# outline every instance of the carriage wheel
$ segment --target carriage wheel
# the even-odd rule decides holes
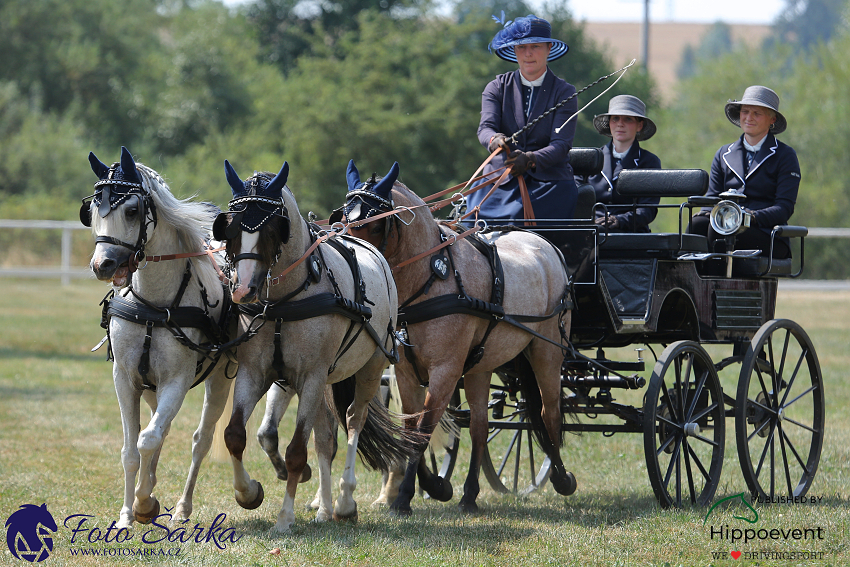
[[[550,475],[551,463],[550,459],[535,443],[524,403],[520,400],[513,402],[506,399],[491,421],[504,422],[506,427],[496,427],[491,430],[483,451],[481,468],[492,489],[500,493],[509,493],[524,495],[535,491],[545,484]],[[507,385],[511,379],[498,374]]]
[[[697,342],[679,341],[668,346],[659,358],[654,368],[646,395],[643,420],[645,454],[649,478],[654,492],[662,507],[681,507],[687,502],[704,506],[710,503],[719,483],[724,453],[725,429],[725,411],[722,391],[716,371],[708,354]]]
[[[789,320],[773,320],[762,326],[753,338],[743,361],[738,387],[735,420],[737,448],[743,474],[752,496],[769,502],[780,496],[804,496],[809,489],[817,471],[824,437],[824,397],[822,375],[815,350],[809,337],[797,323]]]

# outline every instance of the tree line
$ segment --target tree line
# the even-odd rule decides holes
[[[395,160],[401,164],[401,180],[422,196],[466,180],[487,155],[476,139],[482,87],[497,74],[516,68],[488,52],[487,45],[500,26],[490,16],[505,11],[509,18],[533,12],[520,0],[457,0],[448,6],[425,0],[324,0],[316,3],[297,0],[256,0],[233,10],[214,0],[0,0],[0,207],[3,218],[75,218],[80,199],[91,192],[94,179],[85,156],[92,150],[106,163],[116,160],[123,144],[142,162],[162,173],[179,196],[195,194],[222,206],[230,199],[221,164],[226,157],[244,177],[256,170],[277,171],[284,159],[291,165],[290,184],[304,213],[311,210],[321,217],[342,203],[345,191],[344,172],[349,158],[363,171],[385,172]],[[578,118],[575,146],[598,146],[606,141],[591,126],[592,115],[606,111],[609,97],[626,92],[644,99],[660,130],[645,146],[661,157],[663,167],[708,168],[716,148],[740,135],[723,115],[723,105],[751,84],[765,84],[778,92],[790,127],[780,138],[798,151],[804,176],[793,222],[815,226],[846,226],[842,212],[850,200],[850,181],[840,173],[850,149],[850,135],[841,119],[850,114],[847,0],[786,0],[787,9],[774,25],[770,41],[753,48],[741,44],[722,54],[703,49],[691,62],[692,70],[680,83],[676,98],[662,105],[651,77],[636,68]],[[554,73],[581,88],[628,62],[614,60],[588,37],[582,23],[573,20],[567,0],[554,0],[539,14],[553,22],[553,35],[569,43],[570,53],[550,65]],[[605,87],[598,86],[578,98],[582,105]]]

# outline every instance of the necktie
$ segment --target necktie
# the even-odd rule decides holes
[[[755,152],[747,150],[746,153],[747,162],[746,165],[746,170],[749,171],[749,169],[752,163],[754,158]]]

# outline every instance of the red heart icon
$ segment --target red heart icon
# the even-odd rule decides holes
[[[743,553],[739,551],[731,551],[730,553],[733,558],[737,560],[741,555]]]

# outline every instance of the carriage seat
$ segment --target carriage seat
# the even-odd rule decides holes
[[[700,169],[675,170],[629,169],[621,172],[618,179],[616,190],[621,195],[635,198],[642,197],[677,197],[681,198],[704,194],[708,186],[708,173]],[[619,255],[673,258],[681,252],[708,252],[708,242],[705,236],[678,232],[676,233],[609,233],[601,247],[601,252],[606,256]]]
[[[578,196],[575,208],[574,219],[592,219],[596,196],[594,188],[587,181],[589,177],[600,173],[604,164],[604,156],[601,148],[572,148],[569,152],[569,162],[576,177],[580,177],[582,181],[577,183]]]
[[[781,259],[773,258],[772,263],[769,256],[770,251],[765,251],[762,256],[751,258],[738,258],[733,264],[733,275],[742,277],[761,276],[777,276],[798,277],[802,273],[804,257],[803,239],[808,235],[808,228],[804,226],[784,225],[778,225],[772,231],[771,239],[778,237],[800,238],[800,264],[798,272],[793,272],[792,258]]]

